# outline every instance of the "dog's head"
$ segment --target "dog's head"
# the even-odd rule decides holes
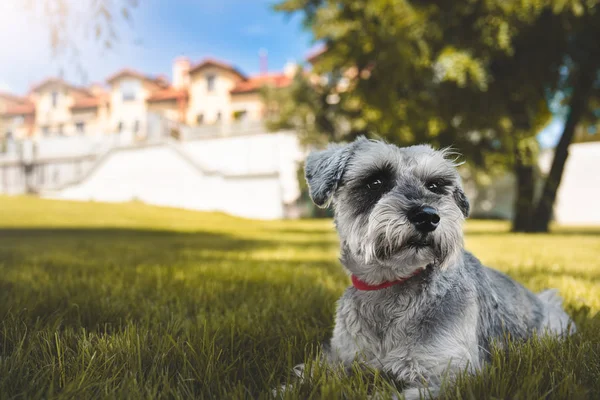
[[[305,171],[311,197],[317,206],[326,207],[333,202],[336,226],[342,243],[342,261],[350,271],[366,282],[374,284],[409,276],[424,267],[444,268],[451,264],[460,253],[463,245],[462,223],[469,213],[469,203],[462,189],[455,162],[448,159],[449,151],[437,151],[426,145],[402,148],[382,142],[360,138],[350,144],[331,144],[326,150],[312,152],[307,158]]]

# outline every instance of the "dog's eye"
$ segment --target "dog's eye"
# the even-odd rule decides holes
[[[446,192],[445,189],[448,184],[448,183],[442,180],[434,180],[426,183],[426,188],[430,191],[437,194],[443,194]]]
[[[393,187],[393,173],[391,168],[385,166],[374,170],[369,174],[364,176],[360,182],[360,187],[362,191],[370,193],[375,197],[371,198],[379,198]]]
[[[381,179],[377,178],[368,183],[367,185],[368,189],[374,191],[380,190],[383,186],[383,183]]]

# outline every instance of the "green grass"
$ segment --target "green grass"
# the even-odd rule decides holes
[[[319,343],[330,337],[336,300],[349,283],[337,260],[337,240],[330,220],[261,222],[225,216],[129,204],[70,203],[26,198],[0,198],[0,399],[71,398],[267,398],[271,389],[288,381],[292,365],[314,359]],[[600,398],[600,318],[595,316],[600,309],[600,229],[557,229],[550,235],[519,235],[507,233],[506,223],[473,221],[467,224],[467,247],[486,263],[504,271],[534,290],[557,286],[580,331],[567,341],[545,340],[513,345],[508,351],[496,351],[492,363],[476,377],[464,376],[444,394],[448,398]],[[342,376],[316,367],[312,379],[288,392],[288,398],[363,398],[375,389],[386,392],[391,382],[372,371],[357,370],[353,376]]]

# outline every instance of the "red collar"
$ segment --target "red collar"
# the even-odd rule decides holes
[[[420,274],[424,269],[417,269],[411,276],[392,281],[384,282],[380,284],[376,285],[371,285],[363,281],[352,273],[351,277],[352,283],[355,288],[359,290],[366,291],[371,291],[383,289],[394,285],[403,283],[415,276]]]

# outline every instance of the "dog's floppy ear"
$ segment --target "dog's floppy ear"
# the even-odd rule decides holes
[[[465,217],[465,218],[469,216],[470,209],[470,205],[468,200],[463,190],[459,187],[458,187],[454,190],[453,195],[454,199],[460,209]]]
[[[367,141],[363,138],[360,138],[349,144],[331,144],[324,150],[311,152],[306,159],[305,168],[305,175],[309,188],[309,194],[315,204],[322,208],[327,207],[330,203],[341,179],[344,171],[349,160],[360,142]]]

